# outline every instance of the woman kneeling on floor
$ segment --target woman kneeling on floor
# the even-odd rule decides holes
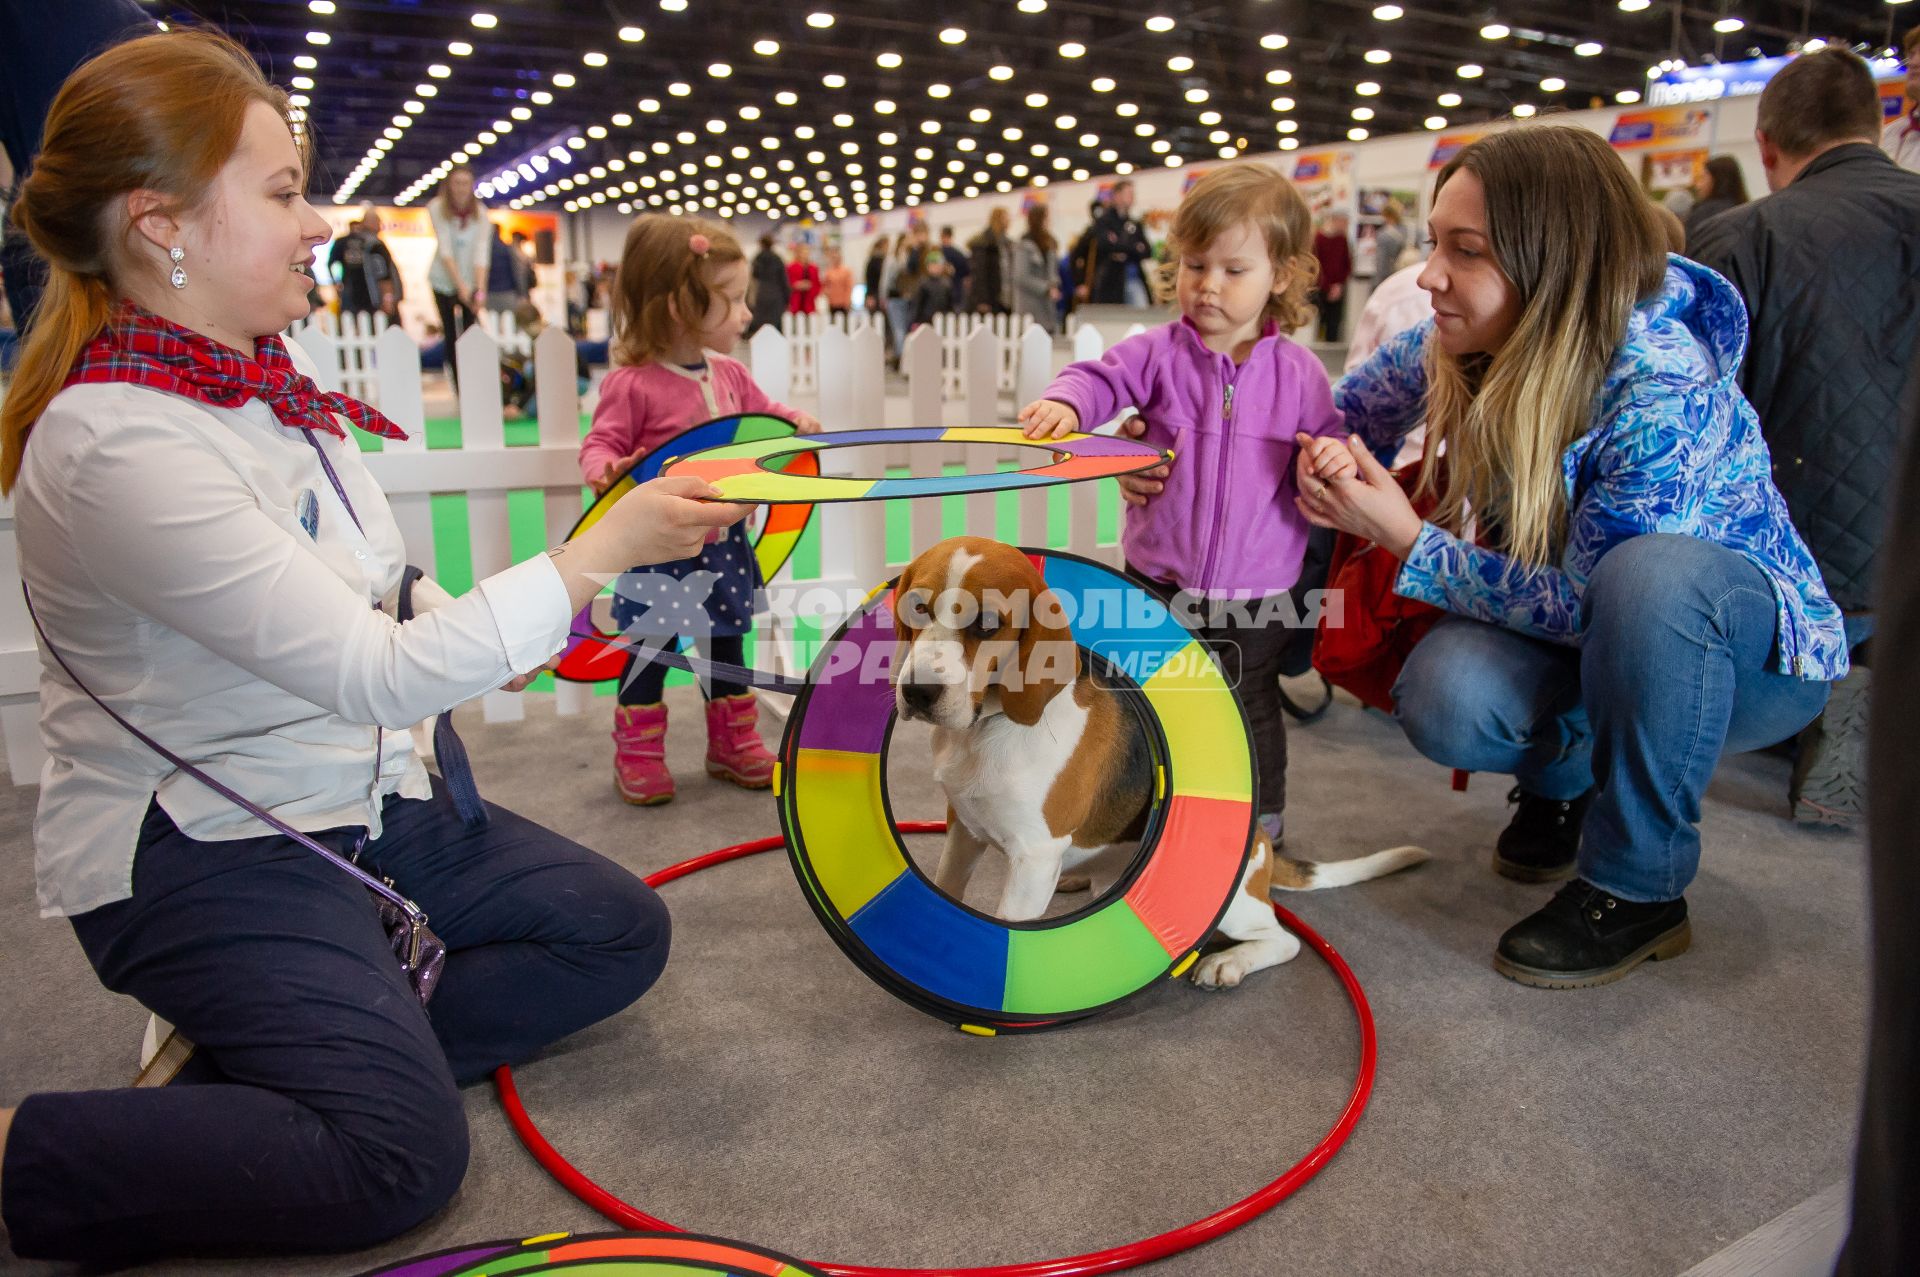
[[[1441,172],[1431,219],[1434,250],[1419,282],[1432,296],[1436,318],[1392,341],[1335,387],[1335,400],[1359,441],[1301,440],[1301,505],[1312,521],[1372,540],[1403,561],[1394,591],[1451,612],[1416,645],[1395,688],[1396,715],[1416,749],[1444,766],[1516,776],[1520,806],[1496,853],[1496,869],[1526,882],[1577,875],[1543,908],[1504,933],[1495,967],[1521,983],[1563,988],[1608,982],[1646,959],[1677,956],[1690,941],[1684,892],[1698,868],[1701,799],[1720,756],[1789,739],[1822,709],[1830,683],[1848,669],[1841,618],[1771,479],[1767,447],[1735,380],[1748,335],[1742,299],[1721,276],[1664,252],[1646,200],[1605,142],[1578,127],[1534,126],[1487,138],[1465,149]],[[1422,480],[1440,500],[1429,522],[1371,456],[1425,416],[1430,446]]]
[[[284,99],[238,45],[210,33],[167,33],[123,43],[76,70],[51,106],[43,150],[11,213],[52,271],[0,421],[0,483],[13,492],[22,573],[43,631],[40,731],[49,751],[34,828],[41,913],[67,917],[102,982],[174,1025],[198,1048],[166,1087],[34,1095],[0,1114],[0,1228],[21,1257],[117,1262],[174,1253],[353,1250],[402,1232],[443,1206],[463,1179],[469,1144],[459,1087],[627,1007],[654,983],[668,955],[669,919],[660,899],[621,866],[466,791],[457,816],[411,749],[407,726],[496,687],[520,688],[560,649],[576,612],[627,565],[683,559],[747,508],[702,502],[707,484],[670,479],[639,487],[580,539],[489,578],[455,601],[428,583],[430,614],[397,622],[404,548],[391,512],[342,423],[397,436],[377,411],[314,386],[312,359],[274,334],[307,315],[308,265],[328,229],[304,198],[305,162]],[[436,988],[398,964],[369,888],[324,853],[352,856],[425,910],[448,953]]]

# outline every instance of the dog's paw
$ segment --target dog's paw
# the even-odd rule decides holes
[[[1204,956],[1196,965],[1192,977],[1194,983],[1201,988],[1221,990],[1237,987],[1256,965],[1244,955],[1240,954],[1237,946]]]
[[[1056,891],[1060,893],[1073,894],[1089,890],[1092,884],[1091,875],[1081,874],[1063,874],[1057,882]]]

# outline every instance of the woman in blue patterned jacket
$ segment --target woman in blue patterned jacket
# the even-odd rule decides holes
[[[1648,203],[1606,143],[1582,128],[1534,126],[1489,137],[1465,149],[1441,172],[1431,219],[1434,251],[1419,283],[1432,294],[1436,318],[1391,342],[1335,388],[1355,440],[1300,440],[1300,502],[1311,521],[1371,539],[1403,561],[1394,591],[1450,612],[1416,645],[1395,688],[1396,714],[1416,749],[1446,766],[1516,776],[1519,807],[1494,856],[1497,871],[1526,882],[1575,876],[1546,907],[1509,929],[1498,944],[1495,968],[1522,983],[1559,989],[1611,982],[1645,959],[1678,956],[1691,941],[1683,892],[1698,869],[1700,800],[1720,756],[1789,738],[1817,714],[1848,663],[1841,620],[1772,480],[1756,417],[1734,381],[1748,337],[1743,301],[1720,275],[1664,252]],[[1367,449],[1395,440],[1424,416],[1430,436],[1421,485],[1439,504],[1425,522]]]

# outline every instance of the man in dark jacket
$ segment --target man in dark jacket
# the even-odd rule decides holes
[[[1011,310],[1013,295],[1013,245],[1007,234],[1011,216],[1005,207],[996,207],[990,210],[988,227],[969,242],[969,266],[965,304],[970,311],[981,314],[1005,314]]]
[[[748,339],[762,327],[771,326],[781,330],[782,319],[789,306],[790,288],[787,264],[775,249],[775,237],[771,231],[760,236],[760,248],[751,265],[751,322],[746,334]]]
[[[958,310],[964,302],[972,264],[968,254],[956,244],[953,227],[948,226],[940,228],[938,250],[945,261],[948,271],[947,278],[951,301],[948,309]]]
[[[1792,793],[1796,818],[1824,824],[1855,824],[1864,813],[1864,746],[1869,654],[1862,645],[1873,630],[1871,591],[1876,558],[1888,516],[1901,404],[1920,327],[1920,175],[1899,169],[1877,146],[1881,118],[1876,86],[1866,63],[1845,48],[1831,47],[1796,58],[1768,83],[1759,105],[1756,135],[1772,195],[1722,214],[1702,227],[1688,255],[1727,276],[1744,296],[1751,319],[1751,339],[1741,374],[1742,389],[1756,410],[1771,452],[1774,479],[1820,567],[1829,593],[1848,615],[1849,639],[1856,644],[1855,672],[1835,687],[1825,714],[1802,734]]]
[[[1096,304],[1148,305],[1151,297],[1141,265],[1152,257],[1152,250],[1142,225],[1131,214],[1135,193],[1132,181],[1122,180],[1114,185],[1092,228],[1092,244],[1089,254],[1093,267],[1089,299]]]
[[[383,225],[376,209],[369,208],[364,216],[350,223],[348,233],[336,239],[329,253],[328,265],[343,312],[384,313],[391,324],[399,321],[398,304],[401,298],[401,286],[398,272],[389,250],[378,235]],[[501,289],[511,298],[513,291],[502,285]]]
[[[1920,1197],[1920,1091],[1913,1082],[1920,1065],[1920,931],[1912,925],[1912,903],[1920,889],[1920,860],[1913,853],[1913,831],[1920,822],[1920,788],[1912,783],[1920,768],[1920,749],[1912,725],[1920,716],[1920,669],[1911,659],[1887,661],[1874,691],[1871,760],[1873,784],[1868,877],[1872,1006],[1866,1075],[1857,1142],[1850,1236],[1834,1269],[1835,1277],[1859,1277],[1920,1271],[1920,1217],[1911,1207]],[[1909,654],[1920,649],[1920,575],[1912,567],[1920,553],[1920,384],[1920,361],[1910,372],[1905,447],[1874,607],[1887,652]]]

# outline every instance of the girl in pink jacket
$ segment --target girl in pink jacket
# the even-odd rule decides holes
[[[1287,592],[1298,580],[1310,527],[1295,506],[1294,458],[1297,435],[1339,435],[1343,423],[1319,358],[1284,335],[1312,316],[1307,297],[1316,275],[1309,211],[1290,181],[1265,164],[1239,163],[1208,172],[1185,196],[1171,231],[1181,319],[1117,343],[1100,360],[1071,364],[1019,417],[1028,437],[1045,438],[1097,427],[1130,406],[1146,420],[1145,441],[1175,453],[1160,494],[1128,508],[1123,543],[1129,568],[1201,633],[1245,707],[1257,759],[1257,809],[1268,832],[1279,840],[1285,803],[1286,734],[1277,677],[1292,623],[1311,623],[1312,613],[1297,620]]]
[[[583,476],[596,493],[605,491],[645,455],[691,427],[731,414],[761,412],[789,419],[805,434],[820,430],[809,415],[767,399],[742,365],[728,358],[749,322],[747,258],[726,230],[698,219],[644,214],[629,229],[613,291],[614,368],[603,381],[593,420],[579,452]],[[677,635],[695,639],[709,660],[741,666],[760,573],[744,531],[738,523],[696,558],[624,573],[614,592],[614,622],[621,635],[637,645],[671,645]],[[664,761],[666,665],[649,661],[636,670],[631,659],[620,680],[614,727],[616,790],[636,806],[662,804],[674,797],[674,783]],[[770,785],[774,761],[757,732],[757,704],[747,686],[715,681],[707,688],[708,772],[749,789]]]

